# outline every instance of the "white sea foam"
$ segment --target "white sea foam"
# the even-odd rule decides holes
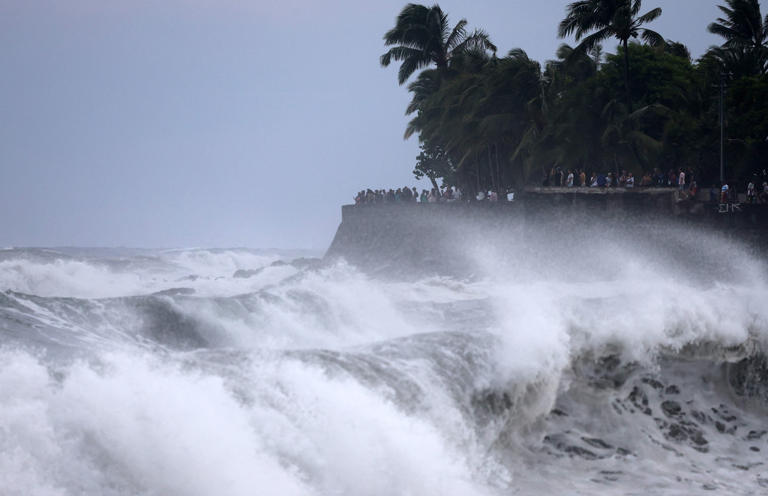
[[[0,478],[6,495],[53,494],[166,494],[170,495],[331,494],[394,494],[459,495],[488,494],[474,483],[465,461],[428,422],[403,412],[378,394],[349,379],[328,377],[321,370],[294,362],[284,362],[272,367],[259,366],[246,372],[254,387],[252,401],[239,400],[225,378],[184,369],[140,355],[106,355],[99,366],[77,363],[64,369],[61,384],[51,379],[44,365],[25,353],[2,353],[0,418],[5,426],[0,437]]]
[[[180,287],[193,289],[200,295],[225,296],[253,291],[279,281],[296,273],[295,268],[288,266],[268,267],[283,257],[277,254],[254,253],[246,250],[197,250],[174,250],[155,252],[138,257],[112,256],[101,256],[97,258],[74,257],[53,250],[46,252],[44,257],[27,255],[18,251],[0,261],[0,289],[45,296],[88,298],[104,298],[148,294]],[[232,278],[237,270],[254,271],[262,270],[251,277]]]
[[[749,431],[768,430],[761,404],[734,401],[718,368],[746,356],[746,348],[764,346],[768,335],[768,287],[764,263],[714,241],[709,252],[697,254],[706,268],[723,252],[733,257],[716,278],[617,241],[594,248],[596,258],[623,260],[601,272],[553,263],[539,274],[529,261],[482,269],[489,260],[505,258],[489,246],[477,255],[478,277],[469,281],[437,276],[414,281],[378,280],[344,263],[313,270],[271,265],[274,257],[223,251],[175,251],[113,263],[98,259],[10,257],[0,262],[1,287],[44,297],[5,295],[0,322],[6,337],[0,356],[0,482],[3,495],[194,495],[199,494],[416,495],[560,494],[573,488],[580,494],[633,494],[653,487],[666,494],[693,494],[708,489],[755,495],[768,481],[767,469],[757,464],[768,446],[768,435],[748,440]],[[695,420],[708,450],[669,430],[684,418],[663,414],[663,402],[676,401],[692,422],[694,410],[712,419]],[[179,286],[193,287],[195,295],[92,300],[96,297],[140,295]],[[618,357],[620,380],[599,368],[605,356]],[[248,278],[232,278],[234,271],[264,269]],[[648,385],[649,377],[663,383],[660,390]],[[179,337],[200,339],[181,347]],[[77,353],[58,349],[68,343]]]

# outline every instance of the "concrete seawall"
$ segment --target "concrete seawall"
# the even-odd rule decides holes
[[[342,207],[342,221],[325,258],[343,258],[354,265],[376,272],[395,272],[399,275],[412,270],[435,272],[452,272],[463,263],[462,256],[455,248],[460,244],[481,244],[484,236],[489,236],[496,232],[514,232],[522,226],[520,205],[515,203],[497,204],[439,204],[396,203],[375,205],[347,205]]]
[[[474,255],[470,252],[491,243],[498,244],[510,239],[526,239],[543,231],[548,233],[551,244],[568,244],[580,225],[594,229],[609,229],[617,233],[667,226],[683,226],[700,232],[702,239],[712,234],[746,243],[750,250],[764,254],[768,243],[768,205],[742,205],[734,209],[727,207],[727,212],[716,204],[685,200],[681,201],[677,192],[666,189],[624,192],[604,189],[602,193],[551,189],[538,192],[530,192],[518,201],[497,203],[440,203],[436,204],[396,203],[342,206],[342,222],[326,255],[327,259],[343,258],[355,265],[377,273],[419,271],[455,273],[468,265],[466,258]]]

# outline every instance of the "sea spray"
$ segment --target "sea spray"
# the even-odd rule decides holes
[[[6,494],[356,494],[560,494],[565,491],[630,493],[640,487],[656,487],[668,494],[688,494],[710,489],[748,494],[768,485],[768,474],[761,461],[768,444],[765,391],[759,384],[768,328],[766,264],[723,239],[696,248],[694,260],[681,255],[662,257],[667,246],[604,237],[587,253],[599,260],[617,260],[597,267],[586,259],[553,256],[575,252],[551,246],[547,232],[537,236],[490,243],[471,254],[474,275],[430,274],[383,278],[344,262],[314,265],[282,263],[278,254],[191,251],[82,255],[17,251],[4,255],[0,324],[3,340],[0,364],[0,480]],[[686,243],[690,238],[670,234],[669,243]],[[194,292],[167,291],[186,286]],[[534,247],[542,259],[528,257]]]

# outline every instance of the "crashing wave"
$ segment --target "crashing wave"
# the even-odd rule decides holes
[[[449,495],[630,493],[652,487],[667,494],[689,494],[707,490],[746,494],[767,488],[768,412],[768,287],[764,262],[721,239],[696,250],[696,262],[673,250],[615,238],[593,247],[590,256],[621,260],[602,271],[563,257],[543,236],[522,249],[528,255],[535,247],[550,264],[515,256],[515,245],[489,246],[476,253],[471,277],[448,274],[380,278],[345,263],[274,263],[277,257],[221,251],[61,256],[16,251],[0,260],[0,422],[0,483],[6,494],[288,494]],[[237,270],[252,271],[249,277],[236,277]]]

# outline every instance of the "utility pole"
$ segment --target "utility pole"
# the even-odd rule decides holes
[[[725,121],[724,110],[725,104],[724,100],[725,92],[725,72],[720,72],[719,97],[719,109],[720,131],[720,179],[721,187],[725,182]]]

